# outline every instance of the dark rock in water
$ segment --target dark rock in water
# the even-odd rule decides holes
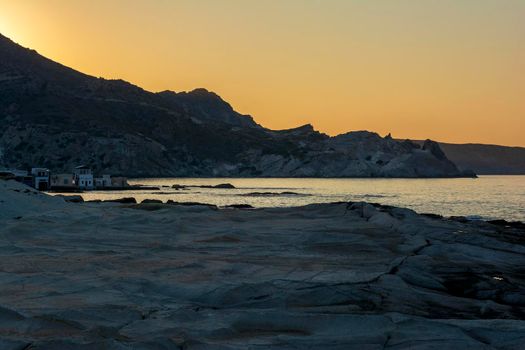
[[[82,196],[78,195],[72,195],[68,196],[62,195],[58,195],[58,196],[63,198],[66,202],[75,203],[80,203],[84,202],[84,200]]]
[[[100,203],[103,201],[99,199],[94,199],[96,200],[89,200],[85,202],[87,203]]]
[[[184,185],[176,184],[172,185],[172,188],[178,190],[182,190],[192,188],[207,188],[226,189],[233,189],[236,187],[229,183],[223,183],[225,184],[211,185]]]
[[[218,206],[211,204],[195,202],[178,202],[171,200],[169,200],[165,203],[169,205],[186,206],[201,206],[208,207],[212,209],[218,209]]]
[[[254,209],[254,207],[248,204],[231,204],[233,205],[228,205],[223,208],[226,208],[243,209]]]
[[[148,190],[159,191],[161,187],[156,186],[136,185],[132,185],[134,186],[114,187],[109,187],[104,189],[104,190],[117,191],[138,191],[143,190],[141,191]]]
[[[281,193],[269,192],[252,192],[248,193],[240,194],[240,196],[251,197],[256,197],[275,196],[279,196],[280,194]]]
[[[128,197],[124,198],[116,199],[104,200],[104,202],[110,202],[126,204],[136,204],[137,202],[135,198],[131,197]]]
[[[164,202],[162,200],[154,199],[143,199],[145,200],[141,201],[141,204],[160,204]]]
[[[252,197],[268,197],[287,196],[310,196],[310,194],[303,194],[295,192],[287,191],[283,191],[285,192],[253,192],[242,194],[239,196]]]
[[[212,188],[223,189],[234,189],[235,187],[235,186],[229,183],[225,183],[223,184],[219,184],[211,187],[214,187]]]

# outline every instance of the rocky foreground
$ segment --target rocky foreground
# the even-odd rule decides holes
[[[461,221],[417,214],[411,210],[360,203],[342,203],[290,208],[245,210],[162,204],[75,204],[41,194],[14,182],[0,182],[0,349],[268,349],[522,349],[525,341],[525,230],[521,224],[511,225]]]

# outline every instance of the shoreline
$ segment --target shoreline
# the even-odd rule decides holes
[[[147,179],[163,179],[167,178],[186,179],[289,179],[287,178],[294,179],[460,179],[464,178],[471,179],[475,179],[479,177],[478,175],[485,176],[500,176],[500,174],[489,175],[483,174],[476,174],[472,175],[452,176],[428,176],[406,177],[380,176],[342,176],[338,177],[334,176],[300,176],[296,177],[292,176],[236,176],[233,175],[229,176],[199,176],[195,175],[193,176],[166,176],[154,175],[150,176],[146,175],[131,176],[127,176],[128,180]],[[518,174],[510,174],[507,176],[521,176]],[[501,176],[506,176],[508,175],[501,174]]]
[[[219,205],[210,203],[200,202],[175,201],[170,199],[165,201],[157,199],[144,199],[138,202],[135,197],[126,197],[102,200],[101,199],[93,200],[78,199],[82,196],[56,194],[55,196],[63,198],[66,202],[77,203],[89,203],[97,204],[106,203],[112,203],[131,204],[140,207],[141,205],[148,206],[153,210],[159,210],[167,206],[179,205],[182,206],[198,206],[213,207],[219,209],[232,209],[232,208],[253,210],[279,208],[299,209],[311,205],[323,205],[346,204],[351,205],[357,203],[366,203],[378,208],[395,208],[413,210],[399,206],[393,206],[374,202],[358,201],[322,202],[315,202],[304,205],[296,206],[270,207],[256,207],[246,203],[237,203],[225,205]],[[467,216],[461,216],[453,215],[449,216],[433,213],[421,212],[413,211],[418,215],[427,216],[433,218],[461,222],[459,223],[478,222],[483,222],[499,226],[520,227],[525,227],[525,221],[515,220],[485,218],[475,215],[474,218]],[[199,188],[199,186],[187,186],[190,187],[195,187]],[[204,187],[207,188],[214,188],[212,187]]]
[[[510,176],[506,177],[498,176],[492,177],[488,176],[472,181],[465,179],[300,179],[223,179],[219,178],[205,179],[141,179],[132,181],[131,185],[161,186],[160,190],[153,191],[103,192],[87,192],[84,196],[86,200],[116,199],[120,197],[135,197],[138,202],[147,199],[200,202],[221,205],[244,203],[257,207],[301,206],[310,203],[326,203],[338,201],[359,201],[378,202],[383,204],[410,208],[421,213],[434,213],[446,216],[464,216],[473,220],[481,219],[486,220],[504,219],[510,221],[525,221],[525,213],[521,210],[524,205],[525,178]],[[229,190],[225,189],[215,190],[211,188],[222,182],[229,182],[237,188]]]
[[[254,207],[246,203],[242,203],[220,206],[215,204],[196,202],[178,202],[170,200],[160,203],[156,200],[152,199],[145,199],[140,202],[136,201],[126,208],[153,210],[161,210],[173,206],[197,206],[210,207],[219,210],[229,209],[252,210],[277,209],[275,207]],[[414,211],[418,215],[425,216],[436,219],[452,221],[463,223],[473,223],[480,222],[499,226],[521,228],[525,229],[525,221],[513,221],[502,219],[497,219],[471,218],[464,216],[445,216],[433,213],[421,213]],[[312,203],[300,206],[278,207],[285,209],[301,209],[309,206],[336,205],[345,204],[350,206],[361,203],[371,205],[376,208],[383,209],[401,209],[412,210],[408,208],[386,205],[380,203],[368,202],[344,201],[340,202]],[[130,199],[134,199],[132,196],[119,199],[111,200],[97,200],[87,201],[84,203],[113,203],[130,204]]]

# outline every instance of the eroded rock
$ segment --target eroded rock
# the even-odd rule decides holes
[[[247,348],[396,349],[423,348],[458,349],[477,348],[520,349],[525,341],[525,232],[519,225],[449,220],[434,216],[419,215],[411,210],[365,203],[316,204],[298,208],[276,208],[245,210],[223,210],[198,203],[147,203],[128,206],[78,205],[27,194],[20,188],[0,187],[0,194],[6,195],[23,219],[17,221],[10,215],[0,215],[0,347],[47,349],[107,348],[112,349],[243,349]],[[31,213],[23,212],[23,206],[30,198],[37,202],[39,210]]]

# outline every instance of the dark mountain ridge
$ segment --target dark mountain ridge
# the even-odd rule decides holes
[[[87,75],[50,60],[0,35],[0,167],[12,168],[47,167],[57,172],[68,172],[77,164],[88,164],[98,172],[139,176],[254,176],[287,177],[313,176],[324,177],[450,177],[472,175],[461,171],[449,160],[441,155],[438,145],[429,140],[421,147],[409,141],[401,142],[369,132],[354,132],[332,137],[318,132],[310,125],[288,130],[274,131],[259,126],[251,117],[237,113],[231,106],[217,95],[204,89],[178,93],[168,91],[153,93],[121,80],[108,80]]]

